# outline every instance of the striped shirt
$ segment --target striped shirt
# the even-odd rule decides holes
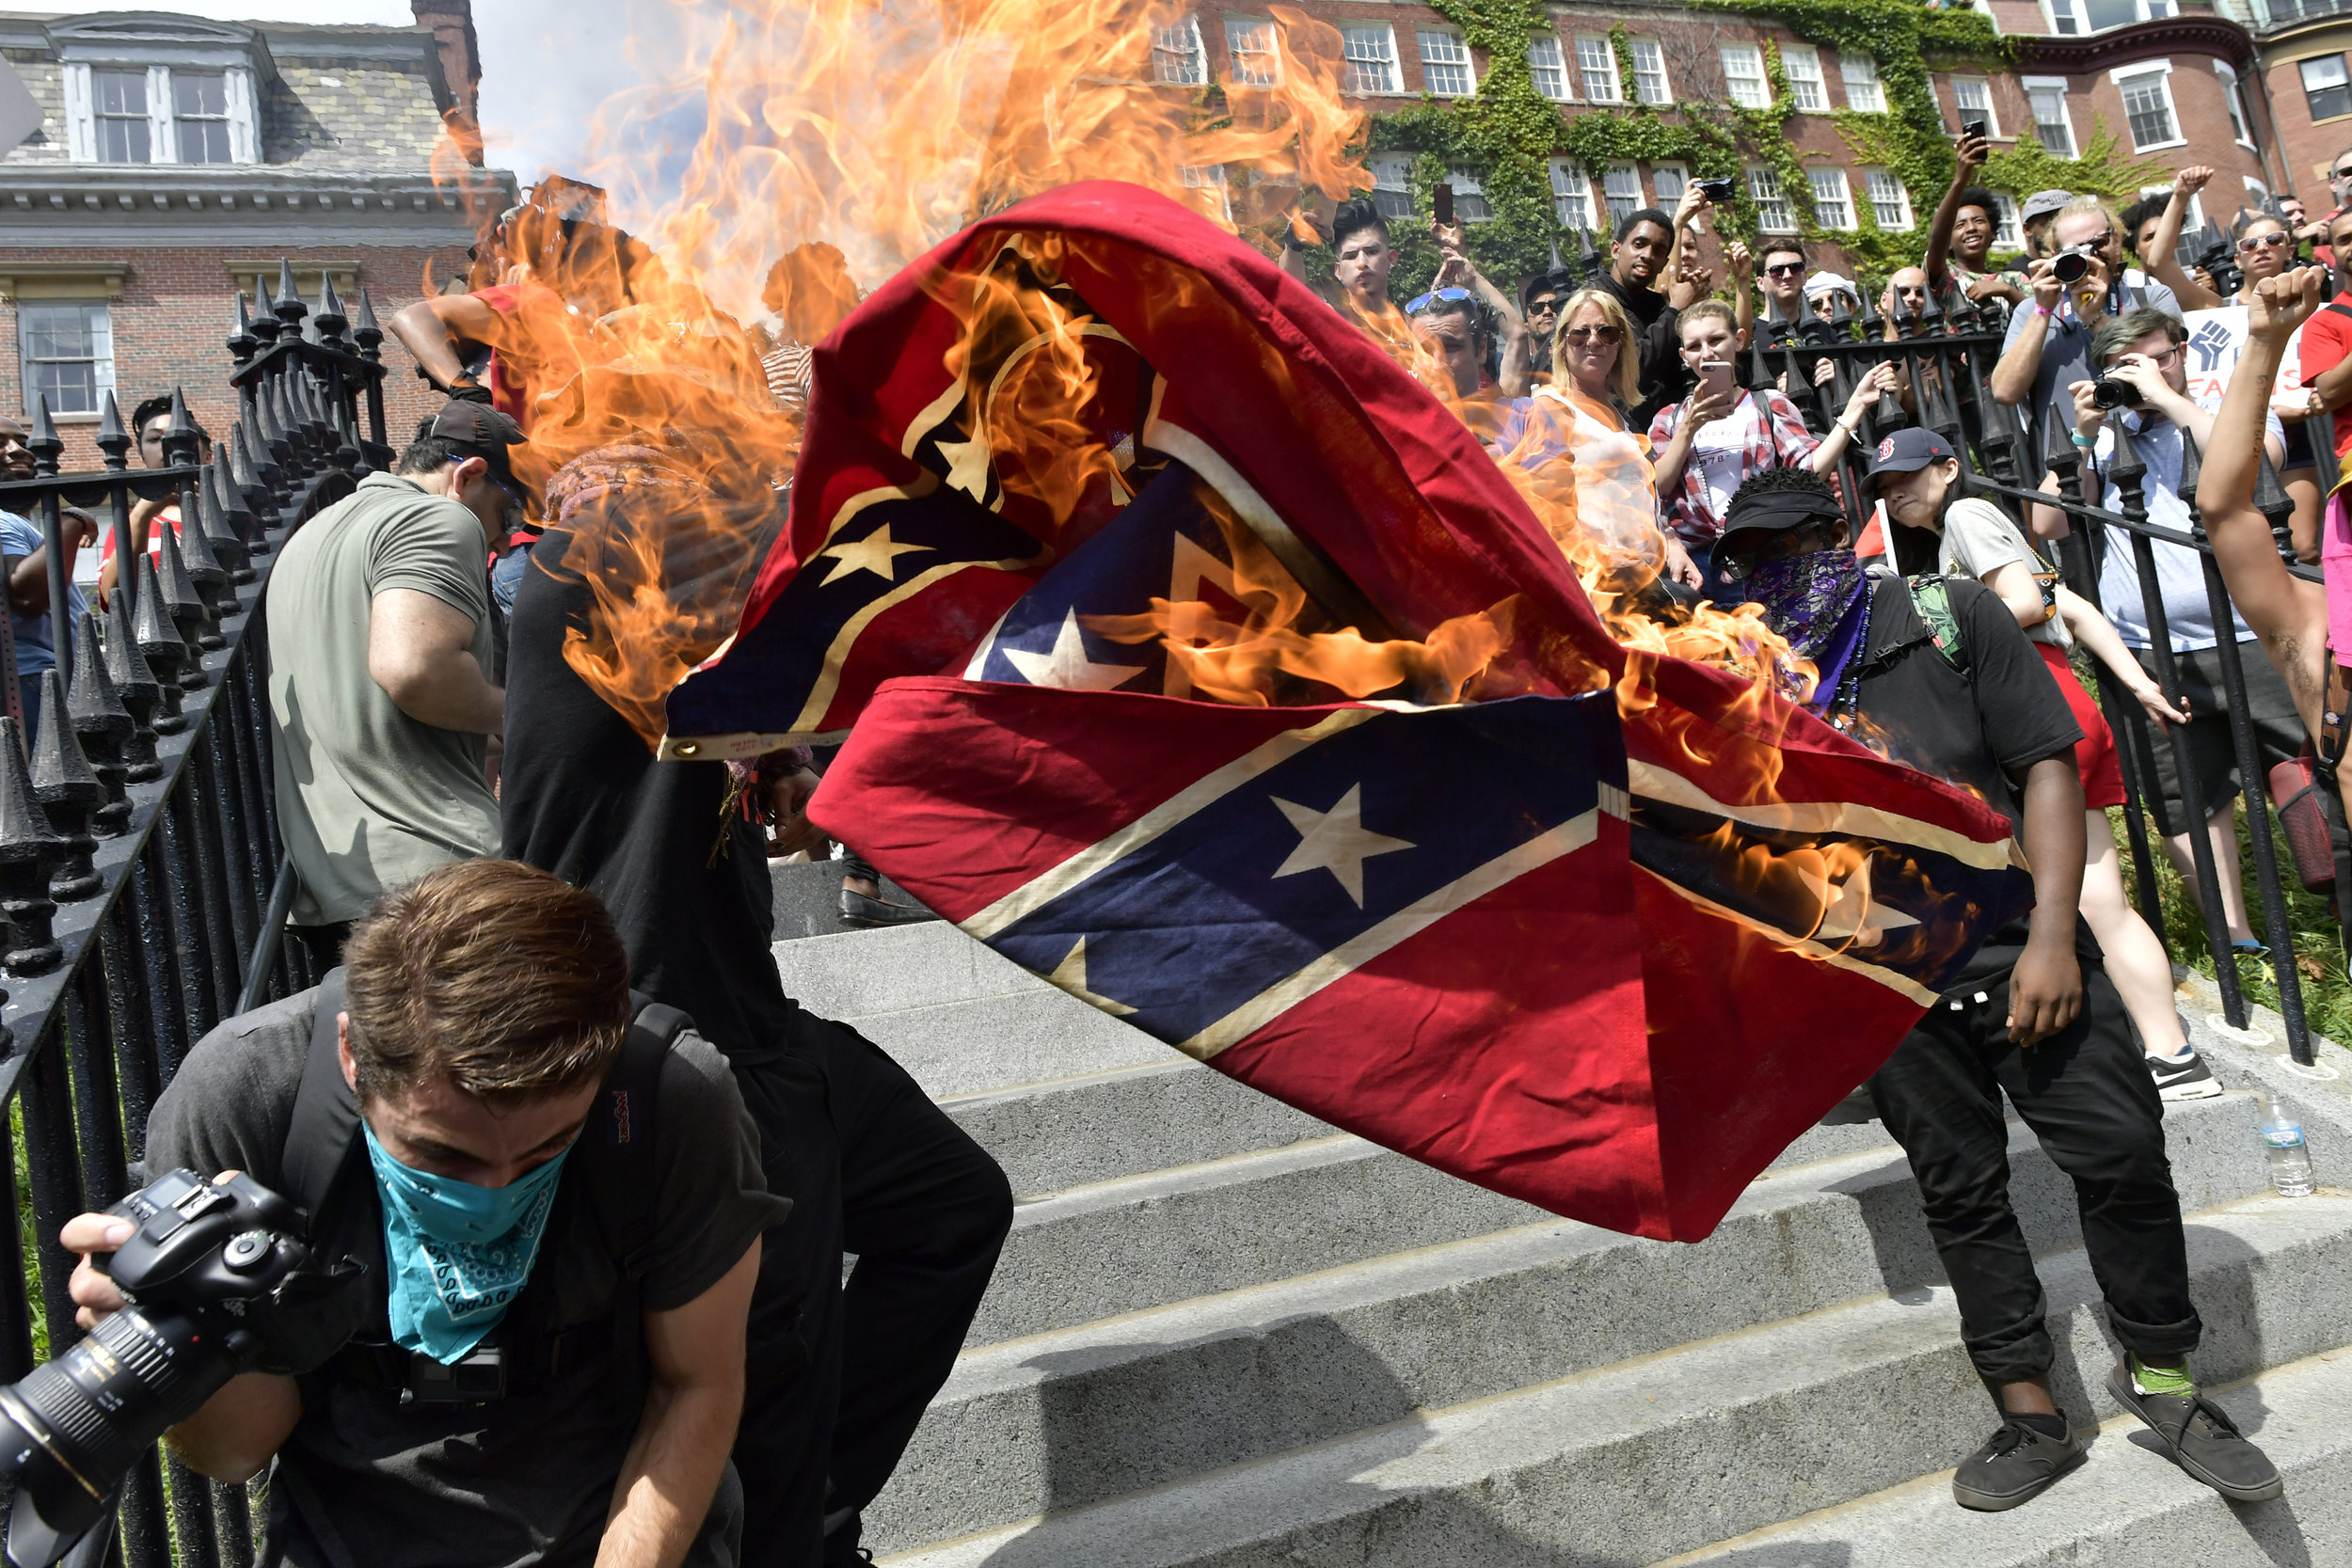
[[[796,413],[804,409],[812,384],[813,352],[809,346],[795,342],[786,342],[761,360],[770,391],[780,407]]]

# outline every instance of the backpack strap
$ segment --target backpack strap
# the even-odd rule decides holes
[[[614,1069],[608,1078],[582,1138],[596,1138],[595,1158],[583,1163],[588,1180],[585,1192],[620,1274],[609,1317],[565,1330],[549,1348],[547,1364],[550,1376],[609,1349],[612,1358],[609,1385],[626,1406],[637,1400],[644,1361],[643,1291],[659,1229],[659,1093],[661,1071],[679,1036],[693,1027],[689,1014],[631,992],[637,1008]]]
[[[1948,582],[1944,577],[1929,575],[1907,577],[1905,580],[1914,607],[1927,626],[1937,651],[1956,672],[1965,674],[1969,668],[1968,653],[1950,602]]]
[[[2342,788],[2337,772],[2345,755],[2348,741],[2352,741],[2352,672],[2331,656],[2328,658],[2321,731],[2315,750],[2318,771],[2332,788]]]
[[[2339,301],[2330,301],[2322,306],[2322,309],[2335,312],[2346,318],[2352,318],[2352,305],[2347,305]]]
[[[314,991],[313,1019],[309,1051],[294,1106],[280,1169],[288,1196],[304,1210],[307,1219],[315,1223],[360,1149],[359,1117],[355,1095],[342,1069],[337,1019],[345,1007],[345,970],[340,966],[330,970]]]

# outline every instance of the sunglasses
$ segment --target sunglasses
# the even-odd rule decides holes
[[[1612,325],[1568,328],[1564,335],[1566,341],[1574,344],[1581,345],[1589,341],[1613,342],[1619,340],[1619,329]]]
[[[2352,180],[2352,166],[2347,166],[2333,170],[2333,179],[2337,181]]]
[[[2236,241],[2236,249],[2243,254],[2251,254],[2263,247],[2281,247],[2291,244],[2291,236],[2282,230],[2260,235],[2243,237]]]
[[[1459,302],[1470,299],[1472,295],[1470,289],[1460,287],[1451,287],[1424,293],[1411,300],[1406,307],[1406,311],[1408,315],[1420,312],[1436,302]]]
[[[1530,315],[1556,314],[1560,304],[1555,298],[1546,297],[1534,301],[1528,307]]]
[[[1804,262],[1768,265],[1766,270],[1768,276],[1775,277],[1802,275],[1804,269]]]

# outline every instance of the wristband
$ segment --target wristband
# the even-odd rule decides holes
[[[2078,432],[2070,433],[2070,438],[2074,445],[2086,451],[2095,449],[2098,443],[2096,437],[2087,436]]]
[[[1858,434],[1858,421],[1850,423],[1846,418],[1841,417],[1835,421],[1837,428],[1844,431],[1851,438]]]
[[[2037,300],[2033,312],[2036,317],[2050,317],[2055,315],[2054,308],[2042,304]]]

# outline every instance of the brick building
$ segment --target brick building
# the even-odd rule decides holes
[[[9,367],[0,410],[23,419],[42,393],[67,443],[66,467],[96,466],[95,428],[105,391],[115,391],[126,419],[139,398],[182,385],[200,423],[223,430],[234,408],[226,382],[232,289],[255,297],[257,278],[275,284],[280,257],[292,259],[301,289],[315,303],[323,275],[351,302],[365,289],[380,319],[463,272],[479,209],[512,200],[513,178],[469,160],[473,107],[479,67],[468,0],[414,0],[415,27],[224,23],[151,11],[47,15],[0,12],[0,52],[23,92],[0,80],[0,98],[30,99],[40,122],[0,156],[0,362]],[[432,404],[404,352],[388,338],[388,426],[395,445]]]
[[[2232,0],[2233,8],[2259,39],[2265,68],[2264,87],[2277,112],[2287,182],[2303,195],[2314,216],[2330,209],[2327,177],[2330,159],[2352,143],[2352,5],[2343,0]]]
[[[2033,139],[2057,157],[2076,158],[2102,125],[2118,137],[2117,159],[2211,163],[2221,172],[2199,206],[2224,223],[2239,203],[2284,188],[2277,140],[2259,85],[2254,38],[2244,24],[2199,0],[1977,0],[2000,34],[2019,40],[2013,70],[1932,69],[1930,81],[1947,131],[1979,118],[1988,120],[1996,153]],[[1860,157],[1832,118],[1840,112],[1884,114],[1892,105],[1880,59],[1809,44],[1775,23],[1728,10],[1580,0],[1548,7],[1551,27],[1531,39],[1529,63],[1538,92],[1557,102],[1565,120],[1646,104],[1668,115],[1775,103],[1765,44],[1774,44],[1795,113],[1788,125],[1819,227],[1829,239],[1865,228],[1865,214],[1884,231],[1923,230],[1943,191],[1909,189],[1894,169]],[[1304,0],[1302,8],[1342,30],[1353,94],[1376,113],[1410,109],[1424,92],[1441,100],[1474,95],[1491,62],[1450,19],[1415,0]],[[1206,4],[1162,38],[1157,71],[1168,81],[1241,80],[1272,68],[1268,14]],[[1613,217],[1649,204],[1670,208],[1691,170],[1682,164],[1619,163],[1586,169],[1561,156],[1549,167],[1557,222],[1568,229],[1605,229]],[[1803,221],[1777,168],[1752,156],[1744,172],[1761,230],[1794,232]],[[1374,157],[1384,209],[1408,212],[1407,153]],[[1466,217],[1486,215],[1475,168],[1453,178]],[[2004,192],[2003,242],[2016,245],[2016,192]],[[2347,6],[2352,0],[2283,0]]]

